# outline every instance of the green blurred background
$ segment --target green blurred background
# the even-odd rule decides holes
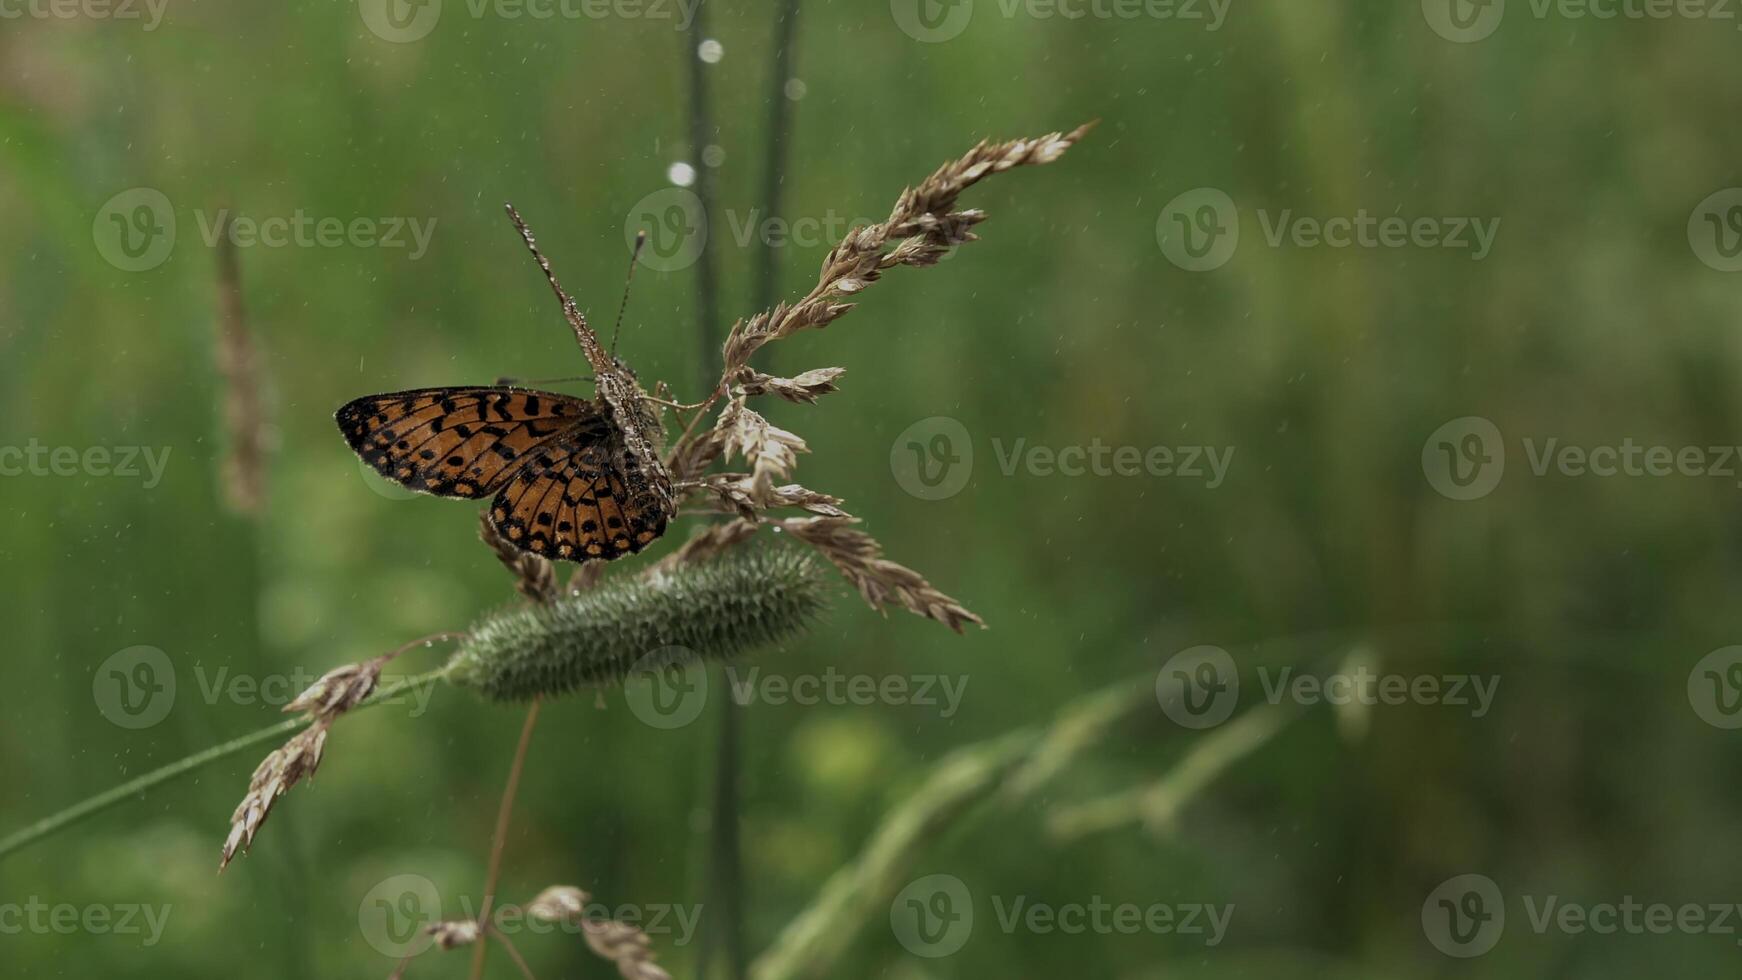
[[[1406,678],[1474,675],[1499,684],[1490,712],[1419,700],[1358,710],[1315,705],[1191,796],[1175,815],[1060,836],[1059,814],[1155,784],[1220,733],[1178,725],[1152,696],[1035,793],[951,818],[875,896],[826,977],[1619,977],[1733,974],[1742,915],[1717,928],[1607,935],[1532,924],[1542,902],[1707,905],[1742,901],[1736,654],[1742,627],[1737,475],[1536,475],[1526,445],[1715,447],[1740,442],[1737,240],[1742,162],[1738,21],[1727,15],[1610,18],[1516,1],[1201,6],[1028,6],[803,0],[788,84],[771,77],[774,5],[709,0],[711,151],[691,145],[687,74],[698,47],[676,7],[573,5],[548,20],[450,0],[424,36],[391,35],[375,2],[168,3],[156,25],[7,4],[0,42],[0,445],[168,450],[162,479],[24,473],[1,478],[0,834],[203,747],[274,722],[282,699],[221,686],[308,678],[511,602],[510,581],[475,537],[475,507],[390,493],[365,478],[330,421],[338,404],[371,391],[579,373],[584,362],[499,207],[513,200],[595,322],[610,320],[626,263],[625,232],[686,161],[714,185],[707,253],[719,269],[721,322],[698,325],[695,264],[643,270],[624,329],[624,359],[690,398],[730,319],[753,313],[770,96],[791,101],[783,215],[837,225],[886,214],[898,191],[977,142],[1104,122],[1057,164],[998,175],[963,199],[990,214],[982,239],[931,270],[896,270],[840,323],[768,348],[764,371],[844,366],[843,390],[814,406],[763,406],[812,444],[798,481],[842,496],[890,552],[986,618],[962,638],[914,616],[871,612],[845,586],[822,628],[752,662],[776,676],[937,677],[966,686],[957,712],[914,703],[750,704],[741,716],[744,945],[763,951],[951,751],[1052,720],[1077,698],[1129,680],[1146,690],[1177,652],[1206,644],[1228,650],[1251,711],[1280,667],[1320,672],[1349,658]],[[421,875],[451,918],[479,899],[488,839],[522,713],[439,688],[423,713],[383,707],[337,725],[318,779],[281,800],[252,854],[216,878],[217,850],[262,744],[0,861],[0,976],[380,978],[390,972],[371,905]],[[696,909],[707,930],[710,804],[725,679],[715,667],[703,716],[672,730],[644,724],[618,691],[550,703],[536,733],[504,866],[504,900],[573,882],[612,907]],[[239,263],[274,436],[265,511],[251,522],[224,507],[214,250],[200,232],[224,206],[241,216],[433,221],[428,247],[242,247]],[[1233,447],[1227,478],[1060,475],[998,465],[1017,439],[1038,446]],[[1492,249],[1272,245],[1265,231],[1281,215],[1327,217],[1499,221]],[[1165,930],[1074,934],[999,921],[1017,899],[1049,906],[1234,906],[1221,942]],[[1442,881],[1483,874],[1504,894],[1505,934],[1464,959],[1436,949],[1430,922]],[[1432,477],[1443,425],[1473,415],[1493,422],[1507,456],[1503,480],[1476,500],[1450,499]],[[893,889],[941,873],[968,890],[974,927],[950,955],[901,938]],[[910,426],[955,419],[974,453],[960,493],[923,500],[899,478]],[[1238,250],[1205,272],[1169,260],[1180,194],[1217,189],[1239,210]],[[108,202],[133,187],[161,192],[177,222],[173,250],[143,272],[117,267]],[[155,724],[117,725],[103,664],[136,645],[164,651],[178,689]],[[25,906],[168,907],[161,935],[29,926]],[[538,977],[612,977],[575,936],[516,937]],[[807,291],[829,241],[777,241],[779,296]],[[704,940],[670,920],[651,939],[674,976],[697,976]],[[468,954],[430,951],[409,977],[464,977]],[[490,976],[515,975],[497,948]]]

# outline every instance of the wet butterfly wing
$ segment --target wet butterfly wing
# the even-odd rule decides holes
[[[366,463],[387,478],[412,490],[448,497],[478,500],[497,491],[533,458],[533,454],[554,440],[603,441],[608,435],[608,425],[595,404],[565,395],[503,387],[453,387],[422,389],[368,396],[352,401],[338,410],[335,419],[348,444]]]
[[[573,561],[608,560],[638,552],[662,534],[671,515],[666,496],[653,492],[626,459],[623,445],[615,433],[599,440],[584,432],[560,439],[538,451],[530,463],[499,491],[489,514],[498,531],[515,546],[548,558]]]

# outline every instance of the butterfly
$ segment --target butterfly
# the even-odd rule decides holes
[[[339,408],[334,419],[351,449],[381,475],[413,491],[457,499],[493,498],[487,512],[490,523],[514,547],[546,558],[572,561],[609,560],[638,552],[662,535],[677,509],[671,477],[659,455],[661,425],[632,369],[603,347],[577,306],[562,288],[521,217],[510,204],[507,211],[546,276],[594,372],[596,395],[592,400],[512,385],[426,388],[360,397]]]

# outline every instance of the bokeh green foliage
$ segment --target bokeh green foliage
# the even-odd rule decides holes
[[[1492,39],[1456,46],[1429,31],[1415,3],[1236,4],[1219,32],[1174,22],[1000,17],[989,2],[959,39],[925,45],[900,32],[883,3],[805,3],[786,206],[790,216],[881,218],[898,190],[983,136],[1033,135],[1101,116],[1102,128],[1055,166],[1006,174],[971,193],[984,238],[933,270],[896,270],[839,324],[771,348],[766,370],[846,366],[843,390],[814,407],[771,406],[770,417],[811,441],[797,478],[846,500],[891,552],[984,616],[992,629],[965,635],[842,601],[813,634],[759,659],[768,671],[962,675],[970,683],[957,715],[910,706],[753,705],[745,714],[744,822],[750,946],[765,945],[945,751],[1049,716],[1071,697],[1147,671],[1194,643],[1226,646],[1244,666],[1299,664],[1365,644],[1393,671],[1498,673],[1500,704],[1483,720],[1431,705],[1384,709],[1352,740],[1321,710],[1238,767],[1166,835],[1133,828],[1062,844],[1046,836],[1049,807],[1154,779],[1193,739],[1158,714],[1065,773],[1053,795],[939,838],[923,872],[956,873],[981,896],[1236,904],[1230,940],[1211,951],[1185,937],[1000,935],[983,897],[981,934],[950,960],[916,960],[873,920],[841,976],[1440,977],[1455,967],[1421,939],[1420,898],[1448,875],[1481,870],[1515,891],[1694,903],[1736,899],[1737,741],[1690,712],[1683,685],[1694,660],[1738,637],[1738,488],[1726,479],[1536,479],[1517,456],[1501,489],[1478,503],[1446,501],[1421,476],[1422,440],[1448,418],[1481,414],[1514,437],[1704,445],[1738,441],[1739,291],[1688,251],[1686,216],[1711,191],[1741,183],[1734,30],[1714,22],[1537,19],[1519,4]],[[578,372],[582,360],[499,208],[512,199],[596,321],[616,306],[627,213],[685,155],[684,41],[668,21],[470,19],[455,8],[426,41],[395,46],[370,35],[350,3],[178,4],[154,33],[89,20],[0,22],[0,444],[168,446],[164,483],[88,478],[0,479],[0,616],[11,631],[0,720],[0,821],[7,830],[129,776],[277,718],[260,700],[205,692],[232,677],[307,676],[470,621],[511,597],[466,505],[373,493],[329,420],[333,407],[368,391]],[[414,872],[472,900],[520,714],[443,690],[423,714],[380,708],[337,725],[319,778],[286,798],[247,860],[215,879],[216,850],[253,760],[236,758],[0,864],[0,901],[170,903],[171,927],[151,950],[123,936],[0,935],[6,976],[378,976],[392,965],[359,937],[357,904],[384,877]],[[550,707],[534,742],[505,868],[505,895],[573,881],[612,904],[702,902],[714,716],[674,732],[649,729],[614,699]],[[249,248],[241,257],[249,316],[263,348],[275,437],[268,513],[255,525],[222,510],[212,265],[194,214],[227,205],[249,215],[415,216],[439,221],[427,256],[384,249]],[[1223,270],[1191,275],[1166,262],[1155,235],[1163,204],[1197,186],[1218,186],[1250,210],[1500,217],[1494,254],[1267,248],[1255,231]],[[765,4],[719,3],[711,14],[726,57],[707,71],[720,132],[719,205],[743,222],[758,203],[770,25]],[[1486,976],[1714,975],[1736,955],[1722,936],[1540,937],[1519,926],[1474,968]],[[992,446],[1029,443],[1236,446],[1228,481],[1003,476]],[[641,274],[621,349],[642,375],[699,394],[692,274]],[[183,237],[170,261],[147,274],[117,271],[92,246],[91,217],[108,197],[141,185],[175,201]],[[141,732],[111,726],[92,705],[95,665],[136,643],[167,651],[182,685],[168,719]],[[960,419],[979,453],[967,490],[944,502],[916,500],[891,479],[890,444],[916,419]],[[715,226],[725,312],[745,316],[758,248]],[[522,942],[540,976],[608,976],[577,940]],[[824,245],[780,250],[782,295],[807,289]],[[430,953],[412,976],[460,976],[462,960]],[[680,976],[697,949],[654,937]]]

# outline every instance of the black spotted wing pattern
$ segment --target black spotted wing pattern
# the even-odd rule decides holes
[[[339,409],[334,418],[351,448],[381,475],[411,490],[451,498],[480,499],[498,491],[532,460],[540,449],[558,440],[579,445],[607,440],[611,428],[595,403],[560,394],[505,387],[450,387],[412,390],[357,398]]]
[[[490,518],[498,531],[515,546],[548,558],[573,561],[608,560],[639,552],[664,532],[671,511],[661,496],[649,488],[615,430],[606,439],[593,439],[588,432],[554,441],[537,451],[530,462],[500,490],[490,508]]]

